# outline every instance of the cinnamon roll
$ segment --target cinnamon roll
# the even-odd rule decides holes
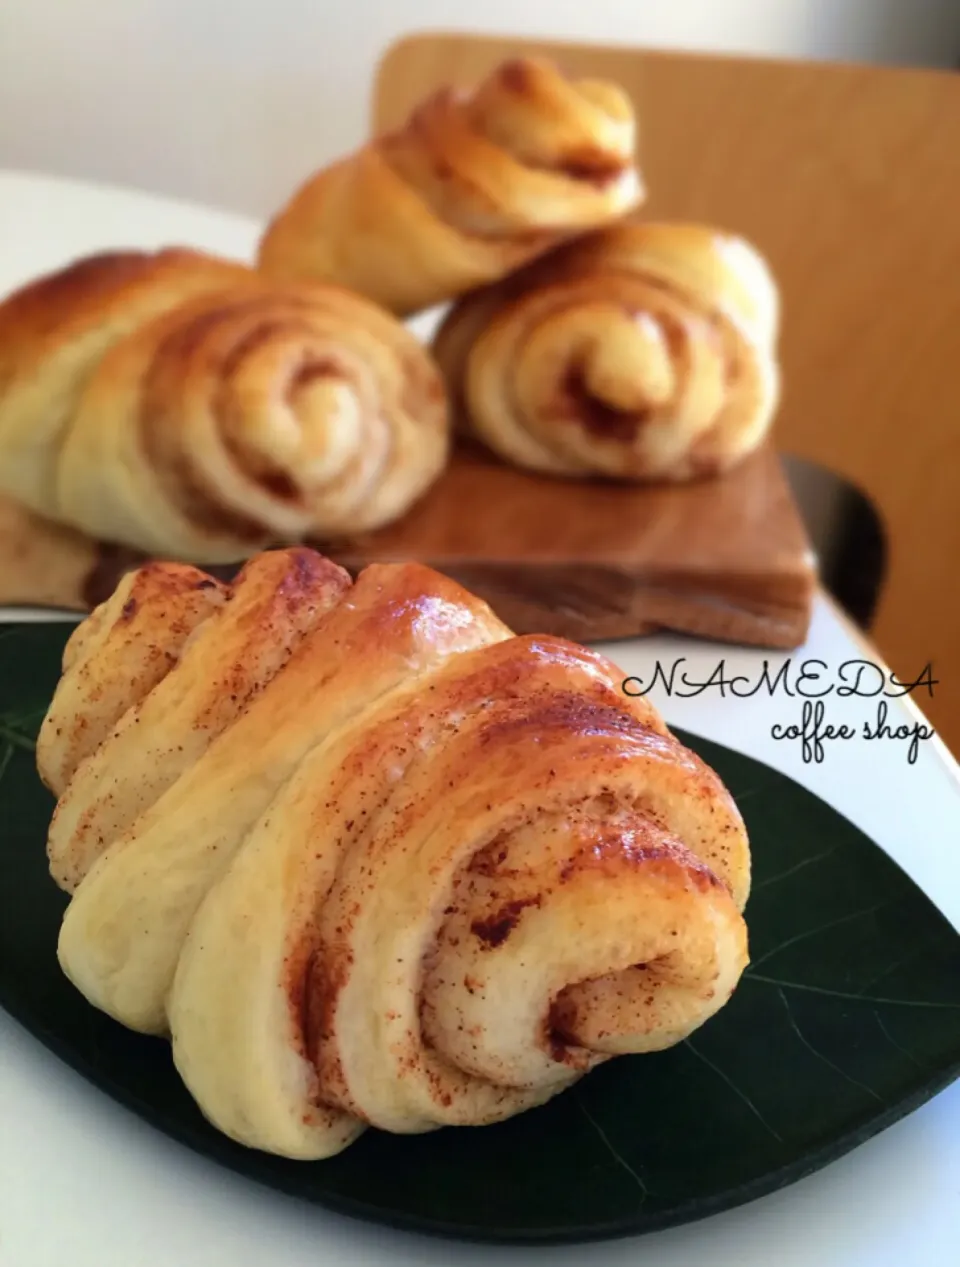
[[[635,158],[635,121],[629,98],[611,82],[567,78],[551,62],[519,58],[500,65],[471,92],[445,88],[418,106],[404,125],[313,176],[271,222],[260,246],[260,267],[280,278],[301,277],[344,284],[404,316],[480,285],[495,280],[567,238],[614,221],[640,205],[645,195]]]
[[[598,476],[627,481],[677,481],[725,472],[760,445],[772,422],[781,391],[777,349],[779,294],[771,269],[755,248],[740,238],[700,224],[622,224],[571,243],[501,282],[466,296],[447,314],[433,348],[466,427],[504,460],[525,468],[557,476]]]
[[[365,531],[398,519],[426,490],[445,466],[448,446],[447,406],[441,377],[426,351],[400,323],[373,304],[342,289],[308,284],[271,285],[252,270],[185,251],[95,257],[38,284],[0,305],[0,489],[47,517],[99,538],[155,555],[198,563],[235,562],[270,544]]]
[[[676,739],[649,702],[623,694],[620,672],[603,656],[554,637],[513,636],[483,602],[419,564],[371,566],[355,582],[317,556],[282,550],[254,560],[245,580],[198,612],[193,578],[156,568],[129,582],[91,621],[69,658],[42,739],[41,768],[58,770],[59,806],[50,839],[54,875],[73,892],[58,942],[62,968],[90,1002],[133,1029],[170,1036],[176,1066],[201,1110],[220,1130],[247,1146],[302,1160],[336,1154],[369,1125],[400,1134],[495,1122],[544,1102],[608,1059],[669,1048],[708,1021],[728,1001],[748,961],[743,911],[750,885],[749,847],[742,818],[718,776]],[[129,709],[116,719],[128,667],[149,660],[136,646],[170,644],[158,672],[130,674]],[[184,638],[149,596],[173,586],[193,631]],[[78,763],[71,709],[94,717],[96,744]],[[234,696],[217,689],[229,664],[245,675]],[[135,593],[144,619],[123,624],[125,607]]]

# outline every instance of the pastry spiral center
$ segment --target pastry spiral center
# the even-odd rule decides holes
[[[575,423],[597,437],[623,442],[634,439],[639,428],[653,413],[673,403],[682,388],[682,352],[685,342],[683,328],[670,329],[650,315],[598,300],[564,308],[543,319],[530,330],[517,371],[517,397],[525,418],[549,428],[558,422]]]
[[[343,378],[332,364],[321,362],[305,365],[292,381],[287,397],[288,407],[293,418],[297,437],[296,459],[300,478],[305,485],[322,484],[340,472],[353,456],[358,437],[363,432],[364,404],[354,383]]]
[[[254,345],[232,370],[222,411],[225,440],[249,473],[271,486],[277,495],[308,493],[337,476],[352,459],[363,432],[368,403],[361,376],[341,349],[326,355],[320,336],[306,332],[297,339],[280,330],[275,337]]]
[[[685,451],[696,438],[715,426],[729,400],[728,349],[721,333],[707,315],[681,308],[671,297],[653,293],[596,299],[577,285],[554,301],[548,311],[531,312],[519,344],[512,385],[516,410],[528,432],[549,450],[600,469],[597,444],[607,447],[612,462],[622,450],[659,452],[662,458]]]
[[[635,123],[628,98],[615,86],[596,81],[572,81],[552,67],[532,60],[516,59],[502,64],[497,73],[484,82],[465,106],[473,123],[489,141],[502,147],[524,166],[601,184],[619,177],[632,162],[635,148]]]
[[[613,320],[605,338],[590,342],[583,363],[583,383],[589,393],[615,410],[640,412],[667,404],[675,397],[677,389],[677,374],[667,336],[663,328],[648,314],[642,312]]]
[[[586,1069],[620,1050],[654,1050],[689,1033],[717,985],[719,970],[710,929],[693,930],[683,918],[684,896],[720,883],[662,828],[631,807],[611,812],[604,798],[506,830],[459,872],[438,938],[425,969],[421,1011],[423,1032],[429,1044],[453,1065],[496,1083],[517,1086]],[[637,920],[638,893],[642,887],[644,919]]]

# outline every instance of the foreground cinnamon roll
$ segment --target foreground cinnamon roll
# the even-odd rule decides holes
[[[503,459],[529,469],[559,476],[599,476],[628,481],[679,481],[726,471],[755,449],[767,434],[779,400],[778,333],[780,296],[767,263],[749,242],[704,225],[652,223],[615,226],[568,245],[503,281],[465,297],[449,313],[434,341],[434,352],[461,411],[463,424]]]
[[[610,1057],[668,1048],[704,1023],[729,999],[747,962],[748,841],[737,807],[717,776],[673,737],[649,702],[623,695],[619,671],[601,656],[554,637],[514,637],[484,604],[438,573],[416,564],[370,566],[355,583],[326,560],[302,550],[260,555],[231,590],[159,564],[134,577],[75,634],[39,745],[40,769],[60,798],[49,841],[53,875],[73,893],[58,941],[60,964],[89,1001],[133,1029],[171,1036],[176,1066],[201,1109],[218,1128],[245,1145],[294,1158],[322,1158],[343,1149],[367,1124],[398,1133],[495,1122],[543,1102]],[[74,719],[89,716],[96,740],[78,749]],[[222,684],[243,666],[243,680],[226,696]],[[167,614],[170,595],[183,625]],[[154,661],[146,647],[170,648]]]
[[[363,531],[398,519],[431,484],[445,464],[449,439],[443,382],[423,347],[393,317],[359,297],[333,287],[270,284],[251,269],[180,250],[156,254],[126,253],[89,259],[37,283],[0,304],[0,489],[50,519],[150,554],[202,563],[234,562],[271,543]]]
[[[618,219],[641,203],[645,194],[635,163],[635,126],[631,102],[617,86],[600,80],[568,80],[551,62],[521,58],[502,64],[470,93],[447,88],[420,104],[402,128],[379,138],[311,178],[269,225],[260,248],[260,265],[269,275],[340,282],[403,315],[448,299],[468,289],[496,279],[567,238]]]

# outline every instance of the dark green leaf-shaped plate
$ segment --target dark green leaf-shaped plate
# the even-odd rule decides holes
[[[87,1005],[60,973],[54,950],[65,899],[47,874],[44,842],[52,802],[34,772],[32,740],[57,680],[67,626],[7,626],[0,637],[0,1003],[75,1069],[166,1133],[226,1166],[309,1201],[370,1220],[468,1239],[529,1242],[590,1240],[662,1228],[738,1205],[795,1180],[846,1152],[912,1110],[960,1074],[960,936],[893,862],[845,819],[788,778],[742,755],[693,736],[681,736],[716,769],[741,802],[753,844],[755,888],[747,910],[753,963],[730,1004],[688,1042],[662,1054],[612,1061],[547,1106],[495,1127],[444,1131],[420,1137],[393,1137],[371,1131],[337,1159],[309,1164],[284,1161],[237,1147],[208,1126],[177,1078],[166,1043],[129,1033]]]

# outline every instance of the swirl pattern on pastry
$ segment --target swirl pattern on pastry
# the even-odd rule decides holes
[[[338,288],[305,284],[272,285],[251,270],[183,251],[94,259],[36,286],[29,300],[17,295],[0,307],[0,330],[18,330],[24,354],[9,353],[12,379],[0,378],[0,488],[49,518],[149,554],[201,563],[234,562],[270,544],[361,532],[401,516],[435,479],[446,462],[449,439],[444,385],[427,352],[399,322],[369,302]]]
[[[768,265],[749,242],[709,227],[695,224],[649,223],[616,226],[571,243],[500,283],[467,295],[449,312],[434,341],[434,352],[461,411],[461,423],[501,457],[521,467],[558,476],[599,476],[626,481],[678,481],[725,472],[754,450],[768,433],[779,399],[780,377],[776,350],[780,298]]]
[[[614,1055],[658,1050],[681,1040],[724,1006],[748,961],[743,909],[749,890],[749,848],[742,819],[719,777],[674,738],[649,702],[624,696],[619,672],[604,657],[554,637],[514,637],[478,599],[422,565],[373,565],[353,584],[321,559],[310,572],[325,601],[283,661],[162,787],[147,787],[132,818],[92,832],[97,848],[86,846],[83,814],[73,820],[84,867],[62,926],[58,955],[65,972],[91,1002],[131,1028],[171,1036],[176,1065],[200,1108],[220,1130],[249,1146],[295,1158],[329,1157],[369,1125],[400,1133],[491,1123],[541,1103]],[[186,702],[205,691],[187,657],[228,656],[239,636],[221,621],[230,599],[201,621],[162,679],[130,708],[141,715],[157,691],[183,699],[181,711],[163,710],[165,752],[188,742],[197,718]],[[123,717],[102,746],[130,792],[142,783],[134,772],[157,741]],[[104,653],[95,681],[116,681],[114,668],[129,657],[116,602],[94,617]],[[84,768],[102,748],[80,763],[63,795],[84,802]],[[60,699],[79,699],[67,669]],[[277,551],[272,567],[294,566]]]
[[[269,225],[260,247],[260,266],[271,275],[333,281],[350,287],[403,316],[497,279],[568,237],[614,221],[641,204],[645,194],[635,162],[635,123],[631,104],[619,87],[604,81],[566,78],[551,62],[519,58],[500,65],[471,92],[443,89],[415,108],[404,126],[374,141],[311,178]]]
[[[40,514],[54,518],[58,452],[89,379],[107,350],[142,325],[198,295],[255,280],[249,268],[187,249],[171,248],[154,253],[129,250],[87,256],[20,288],[0,303],[0,489]]]

